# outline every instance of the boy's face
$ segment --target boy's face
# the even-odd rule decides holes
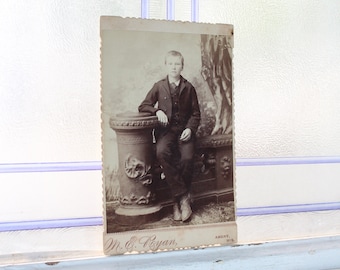
[[[168,76],[174,79],[179,79],[181,72],[183,69],[182,61],[180,56],[171,56],[171,55],[166,58],[166,67],[168,72]]]

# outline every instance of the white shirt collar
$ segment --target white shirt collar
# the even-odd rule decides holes
[[[176,86],[179,86],[180,82],[180,79],[176,81],[171,81],[169,78],[169,83],[172,84],[170,83],[175,83]]]

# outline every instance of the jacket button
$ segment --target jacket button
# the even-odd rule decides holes
[[[167,99],[167,97],[164,97],[164,99]]]

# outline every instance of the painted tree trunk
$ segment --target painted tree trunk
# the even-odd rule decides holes
[[[211,133],[211,135],[231,133],[232,129],[232,65],[228,42],[225,36],[211,35],[201,35],[201,50],[202,68],[201,73],[204,79],[207,83],[210,91],[216,103],[215,125]]]

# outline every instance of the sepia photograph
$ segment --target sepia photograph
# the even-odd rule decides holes
[[[103,16],[101,20],[101,89],[102,111],[102,154],[104,237],[104,252],[109,255],[137,252],[160,251],[214,245],[228,245],[236,242],[236,231],[234,193],[234,172],[235,168],[234,147],[232,58],[233,42],[233,25],[182,22],[126,18]]]

